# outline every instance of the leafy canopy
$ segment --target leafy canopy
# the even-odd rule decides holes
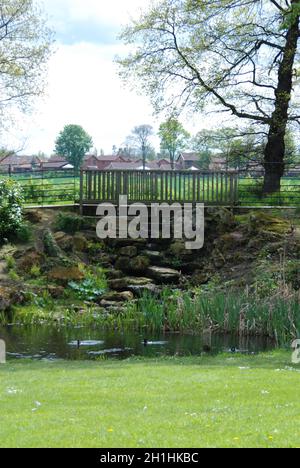
[[[287,37],[287,29],[300,12],[300,0],[161,0],[156,2],[135,21],[125,28],[121,37],[133,50],[125,59],[118,59],[121,66],[121,75],[127,82],[133,79],[134,86],[138,83],[141,89],[149,94],[157,111],[189,105],[192,109],[198,111],[206,107],[212,110],[223,111],[243,119],[248,119],[263,126],[270,124],[273,115],[279,69],[283,59]],[[292,97],[294,107],[289,114],[288,120],[300,122],[300,116],[296,113],[297,102],[296,95],[299,72],[295,69],[293,96],[286,96],[287,101]],[[296,58],[299,64],[299,50]]]
[[[59,135],[56,141],[55,148],[56,153],[65,157],[69,163],[73,165],[76,170],[79,169],[83,161],[85,154],[93,147],[93,142],[91,137],[81,126],[77,125],[66,125],[64,129]]]
[[[161,124],[159,130],[159,134],[161,141],[161,149],[164,154],[165,151],[169,155],[171,164],[173,164],[176,156],[183,150],[185,149],[189,139],[190,135],[184,128],[182,124],[174,117],[170,117],[167,121]]]
[[[51,30],[47,26],[42,11],[37,4],[35,0],[1,0],[0,9],[0,85],[1,89],[0,102],[0,112],[7,118],[7,112],[10,107],[15,106],[23,111],[28,109],[32,101],[32,97],[40,95],[44,91],[47,60],[50,55],[53,38]]]

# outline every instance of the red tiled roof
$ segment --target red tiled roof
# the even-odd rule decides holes
[[[183,153],[179,156],[178,161],[181,157],[184,161],[199,162],[199,154],[197,153]]]

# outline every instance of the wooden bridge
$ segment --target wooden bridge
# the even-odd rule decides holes
[[[209,206],[235,206],[238,201],[238,175],[230,172],[202,172],[142,170],[109,170],[105,171],[95,170],[82,170],[80,180],[80,205],[82,210],[86,207],[94,207],[104,202],[108,202],[117,205],[121,195],[127,195],[129,204],[139,202],[147,204],[156,203],[203,203]]]

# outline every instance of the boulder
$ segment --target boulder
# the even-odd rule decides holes
[[[131,290],[131,287],[139,287],[147,285],[153,282],[149,278],[137,277],[124,277],[124,278],[109,280],[108,283],[108,287],[113,290],[118,291],[123,291],[127,289]]]
[[[148,268],[148,273],[150,277],[163,284],[174,283],[174,284],[179,282],[181,275],[182,274],[178,271],[173,269],[154,266]]]
[[[102,301],[113,302],[126,302],[130,301],[134,299],[133,293],[129,291],[125,291],[123,292],[113,292],[106,294],[101,298],[101,304],[102,302]]]
[[[129,285],[128,288],[136,297],[140,297],[145,293],[150,293],[154,295],[158,295],[160,292],[161,291],[159,287],[156,285],[152,283],[148,283],[148,284],[138,286],[134,285]]]
[[[170,247],[170,253],[177,257],[180,257],[188,252],[186,249],[184,240],[182,241],[176,240],[178,241],[174,241]]]
[[[120,255],[123,256],[133,258],[131,257],[136,257],[138,253],[137,247],[135,246],[127,246],[120,249]]]
[[[44,256],[34,250],[33,250],[25,252],[22,257],[18,260],[18,271],[22,273],[26,273],[30,272],[33,267],[36,266],[40,267],[42,264],[44,260]]]
[[[140,256],[133,258],[130,262],[130,266],[129,271],[131,271],[135,274],[142,274],[146,272],[150,264],[150,262],[148,258],[144,256]]]
[[[115,265],[116,269],[118,269],[126,273],[138,274],[142,274],[146,272],[150,264],[150,262],[148,258],[143,256],[138,256],[133,258],[125,257],[119,257]]]
[[[20,284],[16,285],[15,283],[8,283],[0,286],[0,311],[4,311],[8,310],[11,306],[18,304],[23,304],[25,301],[25,295],[22,291],[21,289],[22,285]]]
[[[51,270],[48,274],[48,278],[51,280],[66,284],[71,281],[80,281],[84,279],[84,275],[82,271],[77,267],[75,266],[71,266],[73,267],[56,267]]]
[[[33,224],[38,224],[42,221],[43,217],[43,215],[41,211],[37,210],[26,210],[24,216],[26,220]]]
[[[78,233],[74,235],[73,240],[73,244],[74,250],[80,252],[84,252],[88,250],[88,242],[84,235]]]
[[[0,311],[4,311],[6,310],[12,305],[11,302],[10,292],[8,288],[0,286]]]
[[[53,237],[58,246],[63,250],[67,252],[71,252],[73,248],[73,237],[63,232],[59,231],[54,234]]]
[[[123,272],[119,270],[112,269],[108,269],[105,274],[107,279],[110,280],[119,280],[123,278],[124,276]]]
[[[128,270],[130,259],[129,257],[120,257],[116,260],[115,265],[115,269],[126,273]]]

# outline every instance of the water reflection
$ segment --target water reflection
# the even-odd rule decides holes
[[[203,352],[239,352],[252,353],[265,351],[276,347],[273,341],[263,337],[240,338],[236,336],[224,335],[211,335],[209,345],[206,336],[171,334],[163,335],[147,334],[147,338],[140,333],[118,332],[106,331],[96,327],[56,327],[42,325],[44,326],[12,326],[0,328],[0,338],[5,340],[9,359],[13,358],[56,359],[69,359],[73,360],[96,359],[103,356],[123,359],[134,355],[152,357],[164,355],[198,355]]]

